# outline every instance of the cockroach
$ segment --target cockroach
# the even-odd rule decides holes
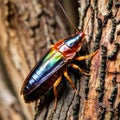
[[[80,61],[90,57],[92,57],[99,51],[96,51],[89,55],[76,57],[76,54],[81,48],[83,44],[85,41],[84,36],[85,38],[85,33],[78,30],[72,22],[71,20],[66,13],[64,9],[60,3],[58,3],[60,7],[64,13],[68,20],[72,26],[77,32],[69,37],[62,40],[60,40],[53,45],[50,49],[44,56],[41,60],[38,61],[38,62],[29,74],[23,84],[21,91],[21,96],[22,94],[26,103],[37,101],[40,97],[44,96],[47,91],[52,87],[53,87],[54,97],[55,97],[54,106],[54,110],[56,109],[57,105],[57,100],[58,96],[57,87],[61,81],[62,77],[63,74],[67,80],[68,80],[75,92],[76,93],[78,94],[78,92],[73,81],[72,80],[69,76],[67,71],[67,67],[70,66],[78,70],[82,73],[86,75],[90,75],[85,72],[77,65],[73,63],[72,64],[72,60],[76,60]]]

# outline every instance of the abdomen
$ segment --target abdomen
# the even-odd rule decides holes
[[[44,95],[45,95],[45,94],[53,85],[55,81],[56,81],[60,74],[60,71],[59,73],[60,69],[59,71],[54,74],[48,79],[44,82],[37,88],[30,93],[25,95],[24,94],[24,99],[26,103],[32,102],[38,99]]]

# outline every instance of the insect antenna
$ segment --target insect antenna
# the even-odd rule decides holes
[[[76,27],[66,12],[60,2],[58,2],[58,4],[61,9],[69,22],[73,28],[76,32],[79,32],[78,28]]]
[[[86,25],[85,26],[84,31],[83,29],[84,34],[88,26],[88,24],[90,20],[91,16],[90,16],[88,20]]]

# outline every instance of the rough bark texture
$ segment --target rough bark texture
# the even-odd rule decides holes
[[[5,63],[3,67],[1,64],[0,71],[0,118],[4,120],[34,120],[32,119],[41,120],[98,120],[119,120],[120,116],[120,52],[119,48],[120,40],[120,2],[117,0],[83,0],[79,1],[79,29],[84,30],[87,23],[89,21],[87,28],[84,32],[87,34],[86,39],[88,43],[83,46],[81,53],[89,54],[99,48],[99,52],[94,56],[92,60],[86,60],[86,66],[81,66],[85,71],[90,72],[91,76],[86,76],[78,74],[78,72],[70,68],[69,72],[71,77],[75,83],[77,88],[79,91],[80,96],[77,96],[71,88],[71,86],[66,82],[64,78],[58,88],[59,96],[57,108],[56,112],[53,111],[54,99],[52,90],[40,100],[38,107],[35,112],[33,103],[29,104],[25,104],[21,95],[20,97],[20,90],[23,82],[27,75],[38,60],[43,56],[47,49],[59,39],[64,38],[67,34],[68,31],[65,27],[64,16],[62,21],[57,12],[56,8],[56,2],[53,0],[38,0],[29,1],[19,0],[0,0],[0,53],[2,61],[1,63]]]

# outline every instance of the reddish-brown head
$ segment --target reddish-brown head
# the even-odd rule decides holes
[[[81,32],[79,32],[79,36],[80,34],[81,38],[84,38],[85,37],[85,33]]]

